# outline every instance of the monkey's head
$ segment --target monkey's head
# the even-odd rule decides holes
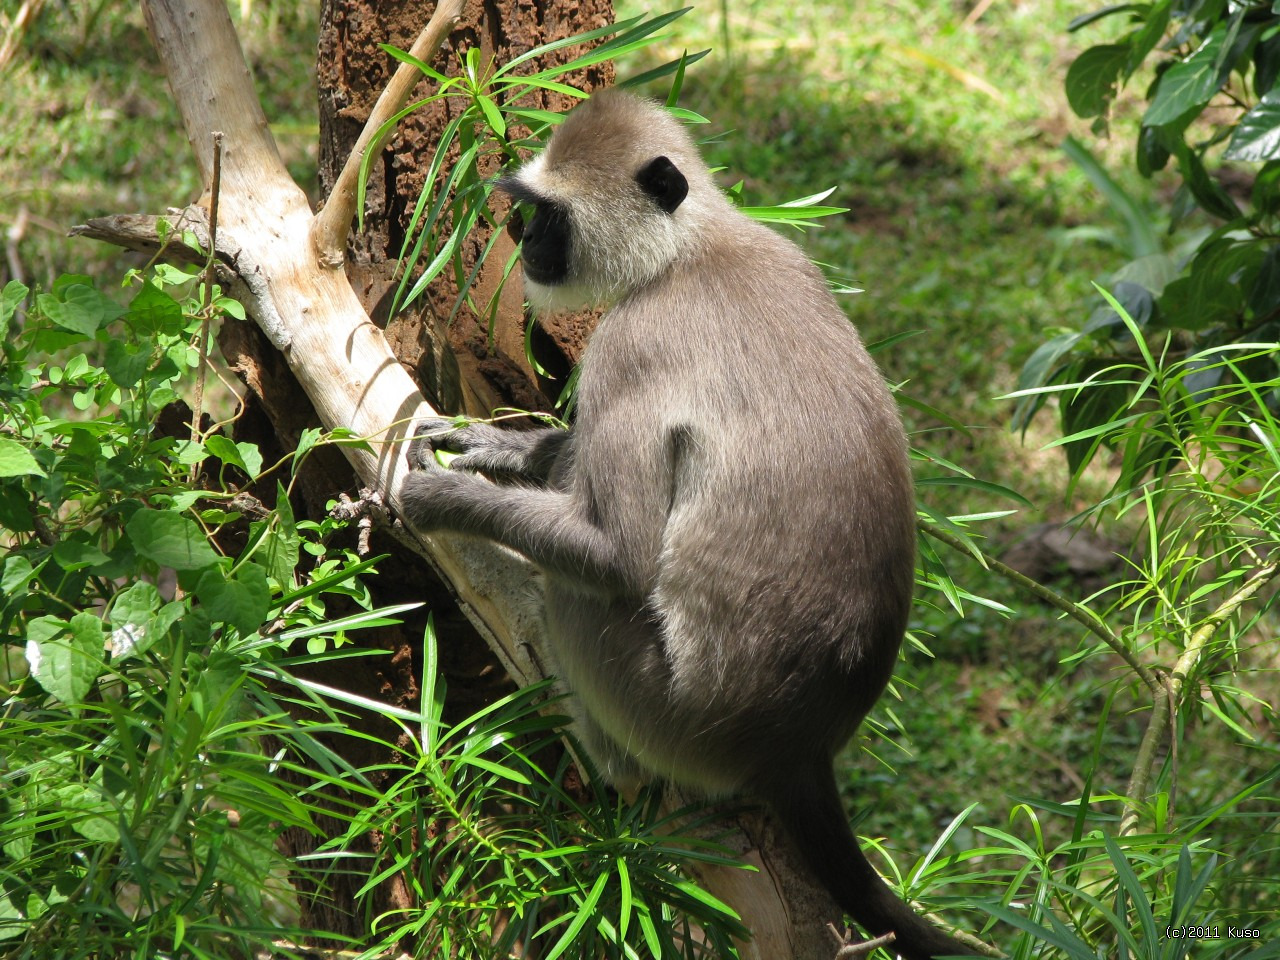
[[[497,183],[497,187],[534,210],[526,216],[521,240],[526,296],[537,309],[549,311],[612,303],[656,278],[694,246],[712,211],[726,204],[683,125],[658,105],[615,89],[600,91],[572,111],[554,133],[543,153]]]

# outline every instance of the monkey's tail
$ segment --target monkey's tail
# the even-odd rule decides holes
[[[931,960],[936,957],[977,955],[969,948],[917,914],[895,895],[867,860],[849,826],[829,763],[824,763],[801,781],[775,785],[770,803],[794,841],[804,862],[850,916],[874,937],[893,932],[896,938],[888,952],[897,952],[909,960]]]

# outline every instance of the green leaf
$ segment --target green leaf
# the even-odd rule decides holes
[[[1083,338],[1083,334],[1075,331],[1057,335],[1039,346],[1023,365],[1017,384],[1018,390],[1026,390],[1046,385],[1059,368],[1060,362]],[[1044,403],[1044,395],[1019,397],[1010,429],[1025,430],[1034,414]]]
[[[263,564],[269,575],[284,589],[292,588],[295,572],[300,559],[301,539],[298,533],[288,496],[282,485],[277,484],[277,510],[272,518],[250,523],[250,541],[253,545],[253,556],[256,561]]]
[[[118,338],[114,338],[108,341],[103,362],[104,368],[111,380],[119,386],[126,389],[132,388],[139,382],[146,371],[150,360],[150,352]]]
[[[92,287],[81,283],[71,283],[60,289],[55,283],[55,294],[41,294],[37,299],[38,308],[48,319],[61,328],[91,337],[101,328],[122,315],[124,311],[115,303]]]
[[[29,288],[17,280],[10,280],[0,292],[0,327],[7,326],[19,306],[29,293]]]
[[[1255,281],[1249,294],[1248,306],[1255,318],[1268,317],[1280,311],[1280,245],[1272,245],[1267,251],[1259,266]]]
[[[53,295],[60,299],[69,288],[76,285],[93,287],[95,281],[87,275],[73,274],[64,274],[57,277],[54,281],[52,288]]]
[[[614,34],[619,35],[612,43],[622,40],[647,28],[658,29],[692,9],[687,7],[672,14],[667,14],[654,21],[642,24],[644,16],[638,16],[566,38],[562,38],[532,49],[509,61],[499,68],[495,74],[495,78],[502,76],[528,60],[539,58],[564,47],[577,45],[596,39]],[[577,66],[572,63],[558,68],[558,72],[563,73]],[[545,71],[550,74],[556,71]]]
[[[1143,26],[1130,36],[1130,52],[1125,71],[1126,77],[1131,76],[1156,46],[1163,40],[1170,17],[1173,0],[1160,0],[1147,13]]]
[[[29,476],[48,476],[32,455],[20,442],[7,438],[0,438],[0,477]]]
[[[451,79],[440,73],[425,62],[413,56],[408,52],[400,49],[390,44],[381,43],[377,45],[385,52],[396,59],[414,66],[438,84],[454,84],[457,78]]]
[[[205,448],[208,453],[227,464],[235,466],[251,476],[247,467],[235,442],[222,434],[214,434],[207,437],[204,442]]]
[[[501,138],[506,136],[506,122],[497,106],[490,97],[478,94],[476,101],[485,117],[488,124],[494,133]]]
[[[70,571],[106,563],[109,559],[108,555],[93,544],[71,539],[58,541],[52,552],[53,558],[57,564],[65,570]]]
[[[39,618],[28,623],[26,657],[32,675],[44,690],[64,703],[73,704],[82,701],[103,668],[103,633],[100,621],[92,613],[79,613],[69,622],[50,616]]]
[[[1126,382],[1098,379],[1088,383],[1077,392],[1065,394],[1060,398],[1061,430],[1070,471],[1074,476],[1090,461],[1100,442],[1106,441],[1119,416],[1126,408],[1133,386]],[[1101,361],[1095,361],[1084,368],[1083,375],[1101,373],[1107,365]]]
[[[1167,70],[1159,79],[1155,97],[1141,120],[1144,125],[1159,126],[1172,123],[1192,111],[1199,112],[1220,88],[1223,79],[1218,61],[1226,34],[1220,29],[1214,33],[1193,55]]]
[[[1260,41],[1254,49],[1254,94],[1261,98],[1271,91],[1280,75],[1280,32]]]
[[[119,841],[118,818],[112,805],[97,791],[79,781],[62,784],[51,790],[49,799],[53,801],[59,809],[68,813],[67,820],[72,829],[86,839],[98,843],[111,843]]]
[[[997,483],[964,476],[939,476],[919,479],[916,483],[918,488],[933,486],[950,487],[962,487],[1013,500],[1030,509],[1034,509],[1035,505],[1024,496],[1011,488]]]
[[[1062,957],[1066,960],[1097,960],[1098,954],[1094,952],[1086,942],[1082,940],[1068,929],[1051,929],[1037,924],[1023,913],[995,903],[977,903],[975,905],[1007,923],[1029,933],[1036,939],[1057,948],[1058,953],[1052,955]],[[1026,856],[1033,861],[1036,859],[1034,851],[1029,851]],[[1056,919],[1047,909],[1043,911],[1051,920]]]
[[[295,449],[292,463],[294,473],[304,460],[308,452],[321,440],[322,432],[320,428],[314,427],[302,430]]]
[[[5,560],[0,577],[0,588],[5,596],[17,596],[21,597],[26,595],[30,582],[35,577],[35,570],[27,558],[19,554],[12,554]]]
[[[184,466],[192,466],[204,460],[207,455],[203,444],[187,439],[177,441],[172,452],[172,458],[175,463]],[[184,508],[173,505],[172,510],[179,511]]]
[[[30,510],[31,500],[25,493],[20,484],[0,483],[0,527],[10,532],[30,533],[35,529],[34,518]]]
[[[1264,242],[1251,239],[1240,241],[1229,238],[1221,238],[1205,244],[1196,254],[1189,267],[1187,275],[1169,284],[1160,298],[1161,311],[1168,326],[1189,330],[1201,330],[1213,325],[1233,322],[1239,318],[1244,308],[1246,291],[1251,289],[1264,262]]]
[[[561,955],[571,946],[586,923],[594,918],[595,908],[603,893],[610,877],[610,873],[601,873],[596,879],[586,898],[579,903],[577,911],[572,921],[556,943],[546,955],[546,960],[554,960]]]
[[[135,512],[126,525],[126,531],[137,553],[163,567],[169,567],[179,571],[199,570],[216,563],[219,557],[209,544],[200,528],[191,520],[179,514],[147,508]]]
[[[677,880],[674,885],[683,893],[709,907],[717,913],[735,920],[742,919],[733,908],[696,884],[687,880]]]
[[[1232,197],[1209,175],[1200,156],[1179,138],[1177,142],[1171,145],[1185,183],[1199,205],[1205,212],[1225,220],[1233,220],[1242,217],[1242,213]]]
[[[1077,16],[1068,23],[1067,32],[1074,32],[1094,22],[1115,14],[1125,12],[1131,12],[1138,14],[1144,13],[1147,5],[1134,3],[1123,3],[1110,5],[1091,12]]]
[[[262,470],[262,456],[256,444],[245,442],[234,442],[222,434],[214,434],[205,439],[205,445],[207,452],[228,464],[239,468],[250,477],[256,477]]]
[[[1135,164],[1140,174],[1148,179],[1156,172],[1163,169],[1167,164],[1171,154],[1160,136],[1159,128],[1142,126],[1136,142],[1135,157]]]
[[[187,611],[187,605],[177,601],[162,605],[162,598],[154,586],[144,581],[138,581],[115,597],[110,608],[109,621],[112,628],[111,644],[114,659],[141,655],[168,631]]]
[[[678,98],[682,82],[682,71],[691,65],[703,59],[712,52],[709,47],[691,54],[686,52],[679,59],[670,61],[659,66],[619,81],[617,87],[642,89],[647,85],[672,74],[676,75],[667,99],[668,108],[676,106],[674,98]]]
[[[143,284],[130,303],[127,313],[127,318],[137,333],[147,336],[162,332],[176,333],[182,329],[184,323],[182,309],[174,298],[148,281]]]
[[[1280,158],[1280,87],[1269,91],[1260,101],[1241,118],[1232,135],[1223,159],[1250,162],[1264,162]]]
[[[1075,113],[1083,119],[1104,114],[1115,95],[1120,76],[1125,67],[1129,53],[1129,46],[1121,44],[1107,44],[1093,47],[1083,52],[1069,67],[1065,83],[1065,88],[1069,104]]]
[[[263,458],[257,444],[245,441],[237,441],[235,445],[237,450],[249,476],[256,477],[261,474],[263,467]]]
[[[224,313],[242,321],[245,320],[247,315],[244,306],[238,301],[229,297],[218,297],[213,300],[213,306]]]
[[[1265,215],[1274,215],[1280,211],[1280,159],[1265,164],[1255,178],[1251,193],[1251,199],[1257,213]]]
[[[261,626],[266,619],[271,597],[265,570],[259,564],[247,563],[238,568],[233,579],[226,579],[221,570],[212,568],[202,576],[195,591],[212,621],[229,623],[243,635],[251,634]]]
[[[1134,259],[1160,252],[1160,240],[1148,212],[1115,181],[1087,148],[1073,137],[1068,136],[1062,146],[1063,151],[1077,164],[1125,225],[1127,233],[1127,253]]]

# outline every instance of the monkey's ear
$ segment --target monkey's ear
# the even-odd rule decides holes
[[[678,168],[665,156],[659,156],[650,161],[636,175],[636,180],[641,189],[654,200],[661,209],[668,213],[673,213],[688,195],[688,182]]]

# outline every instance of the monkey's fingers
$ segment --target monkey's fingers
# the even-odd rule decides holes
[[[415,435],[408,448],[407,457],[412,469],[428,469],[437,468],[439,464],[435,456],[436,450],[450,448],[446,438],[455,431],[454,420],[446,418],[430,418],[419,423],[415,431]]]

